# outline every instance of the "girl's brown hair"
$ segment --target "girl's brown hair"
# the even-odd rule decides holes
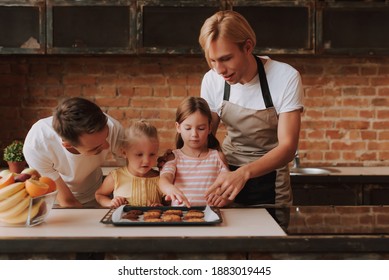
[[[192,114],[198,111],[203,115],[207,117],[209,126],[211,126],[212,120],[212,114],[208,104],[206,100],[200,97],[186,97],[181,103],[177,109],[176,114],[176,122],[180,124],[188,117]],[[215,149],[220,151],[220,144],[216,137],[210,132],[208,135],[208,145],[207,143],[208,148]],[[176,148],[179,149],[183,147],[184,143],[180,133],[176,133]]]

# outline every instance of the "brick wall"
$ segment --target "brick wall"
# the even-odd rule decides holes
[[[331,207],[313,206],[306,206],[302,207],[291,208],[290,213],[286,213],[287,210],[277,213],[276,218],[285,219],[288,226],[288,234],[343,234],[347,233],[354,234],[368,234],[387,233],[389,228],[388,222],[389,218],[388,207],[384,206],[380,207],[336,206]]]
[[[167,56],[163,57],[105,56],[92,57],[84,56],[2,56],[0,60],[0,147],[2,148],[14,139],[23,139],[33,123],[40,118],[49,116],[61,97],[82,96],[92,100],[127,127],[133,120],[143,118],[147,119],[158,127],[161,141],[161,152],[174,146],[174,119],[175,109],[185,95],[199,95],[201,78],[208,68],[203,57]],[[272,57],[288,63],[299,70],[303,77],[305,110],[303,114],[300,144],[300,156],[302,164],[320,166],[334,165],[343,166],[386,166],[389,158],[389,131],[385,128],[389,127],[389,86],[389,58],[317,57]],[[222,128],[217,138],[222,139],[224,131]]]

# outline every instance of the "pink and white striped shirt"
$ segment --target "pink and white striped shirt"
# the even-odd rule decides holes
[[[217,150],[209,149],[208,154],[204,157],[198,158],[190,157],[184,154],[179,148],[173,151],[175,159],[165,163],[160,174],[169,173],[174,176],[174,185],[182,191],[189,201],[192,206],[202,206],[206,205],[206,200],[204,194],[207,189],[213,184],[219,174],[219,173],[229,170],[221,159]],[[178,203],[178,201],[172,201],[172,206],[183,206]]]

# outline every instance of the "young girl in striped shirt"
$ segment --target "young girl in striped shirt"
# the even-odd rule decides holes
[[[128,204],[132,206],[161,206],[162,194],[158,188],[159,176],[159,172],[153,169],[156,163],[159,147],[159,143],[157,129],[150,124],[144,121],[138,121],[125,131],[125,139],[123,139],[121,150],[126,159],[127,165],[110,172],[96,192],[95,196],[98,203],[104,207],[116,208],[124,204]]]
[[[205,206],[209,200],[205,197],[205,193],[216,179],[220,173],[228,170],[225,158],[220,149],[220,145],[216,137],[212,134],[211,127],[212,116],[211,111],[206,101],[200,97],[188,97],[181,103],[176,112],[176,150],[173,150],[171,156],[175,158],[167,161],[163,166],[160,175],[160,181],[159,186],[161,190],[166,196],[166,200],[171,200],[172,206]],[[222,198],[221,197],[210,198],[216,205]]]

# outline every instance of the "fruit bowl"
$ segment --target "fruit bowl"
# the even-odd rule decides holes
[[[26,226],[34,226],[40,224],[45,221],[51,210],[55,201],[58,192],[56,189],[56,191],[40,196],[32,198],[31,198],[29,207],[28,211],[29,211],[27,218],[24,224]]]
[[[0,225],[19,226],[32,226],[40,224],[45,220],[52,208],[56,198],[57,192],[56,182],[48,177],[40,176],[38,172],[30,168],[22,171],[22,173],[18,174],[13,173],[8,170],[4,170],[0,172]]]
[[[17,193],[10,198],[15,200],[15,202],[12,206],[2,210],[0,208],[0,226],[28,226],[26,227],[34,226],[40,224],[45,221],[51,210],[55,201],[58,190],[39,196],[35,197],[31,197],[27,194],[26,196],[24,193],[24,189],[22,189]],[[20,199],[17,198],[19,192],[22,197],[24,194],[24,197]],[[3,200],[0,203],[11,203],[11,201],[7,201]]]

